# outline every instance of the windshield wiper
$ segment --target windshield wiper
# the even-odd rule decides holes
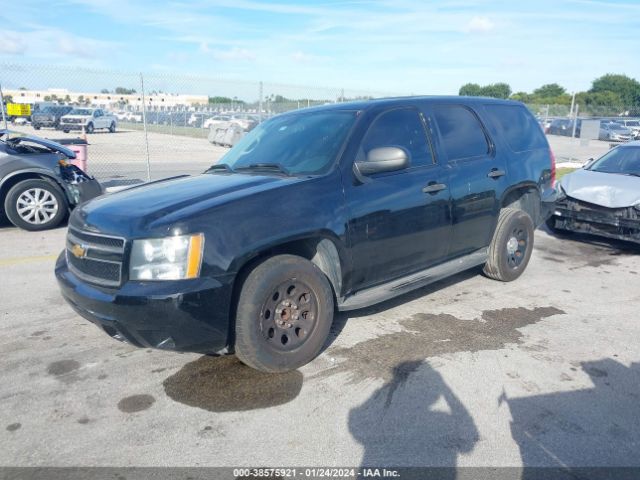
[[[280,172],[288,176],[291,175],[288,169],[282,165],[278,163],[254,163],[249,165],[245,166],[236,167],[236,170],[275,170]]]
[[[632,176],[640,177],[640,172],[629,172],[625,173],[625,175]]]
[[[218,170],[223,170],[227,172],[233,173],[234,171],[228,164],[222,163],[218,163],[220,164],[215,164],[208,168],[205,172],[206,173]]]

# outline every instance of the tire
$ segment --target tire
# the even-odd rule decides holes
[[[68,129],[63,129],[64,134],[65,133],[69,133],[71,131]]]
[[[19,182],[10,189],[5,199],[4,206],[7,217],[12,224],[19,228],[30,231],[39,231],[56,227],[66,217],[68,206],[64,194],[58,186],[51,181],[39,179],[30,179]],[[40,208],[29,208],[35,202],[40,202]]]
[[[94,132],[94,127],[93,123],[89,123],[88,125],[87,123],[86,130],[85,128],[86,133],[91,134]]]
[[[40,130],[41,128],[41,126],[37,124],[34,124],[32,125],[35,130]]]
[[[522,210],[509,208],[505,208],[500,211],[496,229],[488,251],[488,259],[483,269],[486,276],[499,281],[508,282],[517,279],[524,271],[530,259],[534,243],[534,225],[530,216]]]
[[[308,363],[318,355],[328,336],[334,313],[334,296],[328,280],[318,268],[306,259],[291,255],[278,255],[265,260],[250,272],[242,285],[236,310],[235,341],[235,353],[242,362],[255,369],[271,373],[290,371]]]
[[[109,132],[111,133],[115,133],[116,131],[116,126],[115,122],[112,122],[109,128]]]

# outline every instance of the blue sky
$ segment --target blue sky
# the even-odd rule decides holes
[[[26,1],[5,0],[0,11],[0,63],[67,65],[136,72],[151,72],[161,76],[170,73],[315,86],[331,86],[403,94],[455,94],[464,82],[488,83],[506,81],[514,91],[529,91],[545,83],[558,82],[570,91],[588,89],[593,78],[609,72],[624,73],[640,80],[640,2],[636,0],[502,1],[458,0],[444,1],[398,0],[348,1],[325,0],[312,2],[237,0],[156,1],[150,0],[80,0]]]

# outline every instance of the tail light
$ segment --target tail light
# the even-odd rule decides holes
[[[556,161],[555,156],[552,150],[550,148],[549,153],[550,153],[551,167],[551,177],[550,179],[551,183],[551,187],[555,187],[556,177]]]

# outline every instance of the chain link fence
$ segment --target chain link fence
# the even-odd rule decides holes
[[[164,73],[136,73],[120,71],[35,65],[0,64],[0,87],[5,104],[27,104],[31,106],[31,115],[13,115],[5,109],[5,116],[11,129],[54,139],[86,137],[88,142],[88,171],[108,187],[142,182],[187,173],[200,173],[224,155],[232,142],[260,122],[274,115],[292,110],[333,103],[390,96],[394,92],[373,92],[311,86],[303,86]],[[62,105],[82,109],[101,109],[116,125],[115,132],[99,127],[97,119],[90,128],[66,131],[64,124],[50,128],[32,123],[32,115],[49,107]],[[215,137],[215,133],[231,127],[237,135],[227,142]]]
[[[274,115],[293,110],[327,104],[399,95],[402,92],[379,92],[315,86],[304,86],[155,72],[147,73],[35,65],[0,64],[0,90],[6,104],[30,104],[32,115],[14,115],[4,111],[12,129],[35,134],[52,139],[75,138],[86,134],[88,143],[88,171],[108,187],[141,182],[175,175],[199,173],[220,159],[234,141],[261,121]],[[602,118],[606,121],[634,122],[634,115],[640,116],[640,107],[584,105],[577,102],[573,105],[528,105],[548,134],[553,148],[557,144],[561,157],[583,156],[577,145],[580,131],[573,128],[584,118]],[[30,121],[36,111],[63,104],[78,109],[103,109],[116,125],[115,133],[96,124],[84,130],[65,131],[63,127],[34,129],[39,126]],[[599,141],[602,149],[610,147],[604,135]],[[628,125],[634,133],[640,130],[633,125]]]

